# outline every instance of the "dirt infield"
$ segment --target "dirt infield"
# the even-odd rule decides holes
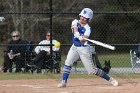
[[[68,84],[66,88],[58,88],[56,87],[59,81],[55,79],[48,79],[30,80],[1,80],[0,83],[0,93],[139,93],[140,91],[140,87],[139,89],[140,83],[140,79],[118,79],[118,80],[120,84],[118,87],[114,87],[110,85],[107,81],[103,81],[105,80],[98,78],[94,78],[96,79],[69,79],[69,80]]]

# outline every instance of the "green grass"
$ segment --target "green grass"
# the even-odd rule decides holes
[[[102,65],[104,65],[104,61],[106,60],[110,60],[111,62],[111,66],[114,67],[131,67],[130,57],[129,52],[127,53],[120,53],[106,54],[108,53],[104,54],[98,54],[98,57]],[[4,64],[3,63],[3,48],[0,48],[0,65]],[[64,63],[66,58],[66,55],[62,55],[62,62],[61,60],[62,65],[62,67]],[[79,66],[83,66],[81,62],[79,65]]]
[[[114,67],[131,67],[130,57],[129,53],[116,53],[114,54],[98,54],[98,57],[102,65],[103,65],[105,60],[110,60],[111,62],[111,66]],[[23,73],[0,73],[0,80],[11,80],[26,79],[49,79],[47,78],[54,79],[61,79],[61,74],[54,74],[50,73],[46,74],[39,74]],[[96,78],[96,76],[95,75],[79,74],[73,74],[69,76],[72,78]],[[124,76],[126,79],[126,77],[135,78],[140,78],[140,75],[138,74],[129,74]],[[3,51],[1,48],[0,53],[0,64],[3,64]],[[62,56],[62,67],[64,63],[65,62],[66,56]],[[118,74],[120,75],[115,74],[117,75],[111,75],[111,76],[123,78],[124,77],[120,77],[123,76],[123,73],[122,75]],[[78,65],[78,66],[83,67],[83,64],[81,63],[79,64]]]
[[[101,65],[104,65],[105,60],[110,60],[112,68],[113,67],[131,67],[130,54],[128,53],[118,53],[114,54],[102,54],[98,55],[99,60],[101,63]],[[62,63],[63,65],[66,58],[65,56],[61,57],[64,59],[62,59]],[[83,65],[80,61],[78,64],[79,67],[83,67]]]
[[[36,79],[59,79],[60,81],[62,74],[54,74],[50,73],[46,74],[38,74],[24,73],[0,73],[0,80],[21,80],[25,79],[23,80]],[[112,74],[110,75],[116,78],[123,78],[121,79],[126,78],[128,78],[126,79],[131,78],[140,78],[140,74]],[[84,79],[93,78],[98,78],[98,77],[94,75],[80,74],[75,74],[71,73],[70,78],[86,78]]]
[[[33,79],[61,79],[62,74],[54,74],[50,73],[46,74],[38,74],[24,73],[1,73],[0,76],[1,74],[0,80],[17,80],[26,79],[24,80]],[[88,75],[87,77],[87,74],[75,74],[71,73],[70,78],[94,78],[97,76],[93,75]]]
[[[61,79],[62,75],[63,74],[46,73],[48,74],[38,74],[24,73],[0,73],[0,80],[17,80],[26,79],[24,80],[33,79]],[[71,73],[70,78],[95,78],[98,76],[93,75],[81,74],[77,74]]]
[[[104,60],[110,60],[112,68],[113,67],[131,67],[131,62],[129,53],[119,53],[115,54],[109,54],[103,55],[99,55],[99,59],[102,63],[103,65]]]
[[[0,76],[0,80],[16,80],[27,79],[25,80],[32,79],[46,79],[50,78],[55,79],[57,77],[60,77],[60,74],[49,74],[51,73],[45,74],[39,74],[25,73],[1,73]],[[58,76],[56,76],[56,75],[57,75]]]

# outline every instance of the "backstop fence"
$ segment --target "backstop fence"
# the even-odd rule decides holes
[[[39,42],[39,41],[43,40],[47,31],[50,31],[53,38],[61,42],[61,62],[63,66],[67,54],[69,49],[72,44],[71,29],[71,24],[72,20],[77,19],[81,10],[86,7],[93,9],[94,13],[93,19],[92,19],[90,24],[93,30],[90,39],[94,39],[108,44],[114,45],[117,49],[114,51],[110,50],[97,45],[96,46],[96,52],[101,63],[104,67],[104,60],[110,60],[112,68],[110,73],[140,73],[139,64],[140,64],[139,59],[135,52],[129,51],[133,49],[137,50],[140,40],[139,34],[140,36],[140,11],[139,0],[124,0],[126,1],[120,0],[98,0],[100,1],[94,0],[11,0],[13,1],[5,0],[1,0],[0,5],[0,16],[5,18],[0,22],[0,59],[1,66],[4,60],[3,55],[3,51],[5,48],[10,37],[11,32],[16,30],[20,32],[23,39],[29,41],[33,41],[36,46]],[[77,65],[71,70],[78,73],[84,73],[86,72],[82,64],[78,61]]]

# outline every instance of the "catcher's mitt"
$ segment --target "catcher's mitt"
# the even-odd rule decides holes
[[[111,68],[110,64],[110,60],[108,61],[105,60],[104,67],[101,69],[108,74]]]

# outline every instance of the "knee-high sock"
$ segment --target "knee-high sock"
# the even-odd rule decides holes
[[[96,68],[95,71],[95,75],[99,76],[107,80],[108,82],[110,80],[110,76],[108,75],[102,70],[98,68]]]
[[[63,73],[62,80],[65,80],[63,81],[67,82],[67,80],[69,77],[70,72],[71,70],[71,66],[64,65]]]

